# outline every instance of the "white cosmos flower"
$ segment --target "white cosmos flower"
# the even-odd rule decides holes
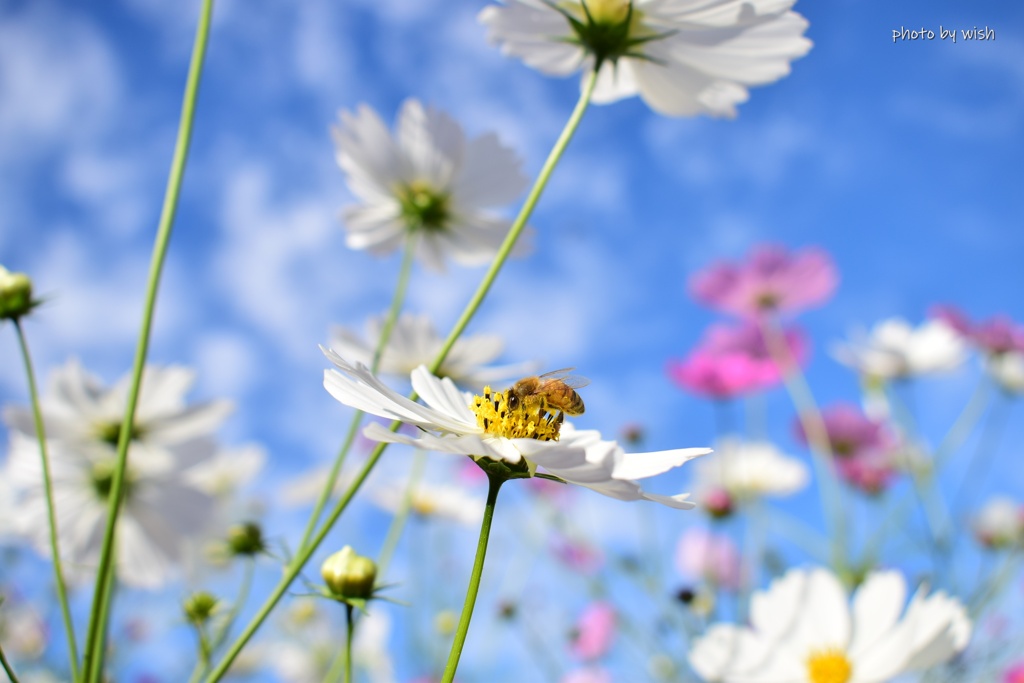
[[[446,257],[466,266],[482,265],[492,260],[511,223],[490,213],[488,209],[510,203],[524,190],[527,180],[520,170],[521,161],[514,151],[502,145],[494,133],[467,140],[459,124],[447,115],[410,98],[401,107],[393,138],[377,113],[364,104],[354,112],[340,112],[341,125],[333,129],[338,164],[346,174],[349,187],[360,203],[342,211],[349,248],[370,250],[376,253],[389,253],[415,235],[417,256],[436,271],[443,271]]]
[[[734,499],[743,501],[768,496],[788,496],[807,486],[809,476],[807,467],[798,459],[784,455],[772,443],[759,441],[743,441],[734,437],[726,437],[715,443],[715,454],[696,463],[694,487],[699,498],[704,492],[724,490]]]
[[[189,474],[189,468],[215,455],[216,447],[211,440],[190,443],[187,449],[150,447],[145,444],[134,444],[126,473],[125,500],[117,521],[116,570],[118,580],[133,586],[156,588],[172,579],[185,557],[189,540],[204,531],[215,511],[215,498],[195,485]],[[98,564],[108,509],[107,501],[116,457],[114,448],[104,443],[90,449],[74,448],[65,442],[54,440],[47,443],[60,551],[71,579],[79,579]],[[17,525],[43,555],[49,555],[49,530],[38,443],[16,431],[11,431],[8,470],[17,496]]]
[[[1024,505],[1017,501],[1005,496],[993,496],[985,504],[974,519],[973,527],[976,537],[983,545],[993,548],[1001,548],[1010,547],[1024,543]]]
[[[125,501],[118,523],[117,550],[117,578],[132,586],[157,587],[171,578],[183,558],[185,541],[205,529],[214,511],[214,499],[196,480],[191,470],[215,457],[219,449],[210,436],[231,410],[229,402],[188,404],[184,398],[194,381],[194,373],[183,367],[145,367],[129,446]],[[71,573],[78,573],[97,564],[107,512],[107,498],[116,462],[116,444],[124,414],[130,381],[127,375],[107,389],[73,360],[51,373],[47,390],[40,399],[49,451],[61,552]],[[27,408],[8,407],[3,416],[11,428],[8,470],[18,503],[16,523],[43,553],[49,553],[48,528],[39,452],[32,415]]]
[[[467,525],[479,524],[486,503],[482,497],[470,494],[463,487],[447,484],[437,484],[426,482],[418,482],[414,486],[410,496],[409,510],[420,516],[448,519]],[[408,487],[402,482],[394,482],[371,489],[370,497],[379,507],[396,514],[404,502]]]
[[[999,385],[1002,389],[1011,394],[1017,394],[1024,393],[1024,353],[1012,350],[988,355],[985,360],[985,367],[989,374]]]
[[[766,84],[788,75],[790,61],[807,53],[812,43],[803,36],[809,22],[790,9],[795,0],[632,0],[598,0],[551,2],[544,0],[507,0],[503,6],[487,6],[478,17],[488,27],[490,42],[502,44],[502,53],[522,59],[528,65],[548,75],[566,76],[582,68],[586,74],[593,69],[596,54],[603,58],[593,101],[602,104],[637,95],[654,110],[669,116],[708,115],[732,117],[736,114],[735,106],[748,98],[747,86]]]
[[[928,320],[916,328],[900,318],[890,318],[875,325],[869,334],[857,334],[848,341],[836,343],[832,348],[832,356],[841,363],[869,376],[885,379],[900,378],[953,369],[962,363],[966,357],[966,346],[961,336],[947,324],[937,319]]]
[[[53,371],[48,379],[48,387],[40,399],[47,439],[62,441],[71,448],[89,449],[115,446],[124,416],[131,377],[127,374],[111,387],[105,387],[94,377],[86,372],[76,360],[72,359],[66,365]],[[143,444],[150,448],[179,447],[212,434],[232,410],[231,402],[219,401],[187,405],[185,397],[195,380],[194,372],[185,368],[148,366],[144,370],[136,409],[129,458],[136,445]],[[4,413],[5,422],[15,430],[34,439],[35,429],[31,411],[27,408],[8,406]]]
[[[487,366],[502,354],[505,344],[499,335],[479,334],[462,337],[456,341],[438,372],[438,376],[451,378],[456,384],[468,388],[479,389],[489,383],[525,375],[537,369],[535,364],[527,363],[499,366]],[[428,316],[403,313],[396,321],[388,342],[382,354],[379,369],[380,374],[408,376],[417,366],[430,364],[440,351],[445,340],[438,335]],[[332,330],[331,347],[344,357],[367,366],[371,365],[376,344],[381,334],[384,318],[380,316],[368,320],[365,339],[343,327],[336,327]]]
[[[835,576],[824,568],[809,571],[794,569],[751,598],[750,627],[718,623],[693,644],[689,657],[693,669],[705,680],[726,683],[885,683],[904,673],[923,670],[946,661],[965,648],[971,636],[971,623],[961,602],[940,592],[927,596],[924,586],[915,593],[905,611],[906,585],[899,572],[885,571],[871,573],[857,591],[850,608],[845,590]]]
[[[690,509],[695,505],[687,500],[688,494],[668,496],[645,492],[635,480],[663,473],[709,451],[705,447],[627,455],[615,441],[604,441],[596,430],[576,430],[569,424],[563,424],[558,440],[507,437],[484,430],[472,408],[475,398],[461,392],[450,379],[438,379],[422,366],[411,372],[412,387],[427,405],[415,403],[386,386],[363,365],[350,363],[328,348],[322,350],[337,368],[325,371],[324,386],[341,403],[374,415],[404,422],[420,428],[424,432],[416,437],[391,432],[376,422],[365,427],[364,435],[373,440],[410,445],[424,450],[480,457],[516,464],[524,461],[532,473],[539,467],[549,474],[620,500],[648,499],[679,509]],[[525,419],[525,413],[515,412],[509,416]]]

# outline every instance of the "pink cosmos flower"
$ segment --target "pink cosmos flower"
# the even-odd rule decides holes
[[[833,293],[838,281],[838,274],[830,256],[822,249],[810,248],[791,253],[782,247],[773,245],[760,245],[752,251],[747,262],[738,264],[719,262],[690,277],[690,292],[695,299],[711,308],[745,318],[757,318],[774,313],[795,313],[823,303]]]
[[[574,670],[568,673],[560,679],[559,683],[612,683],[613,680],[610,672],[602,668],[596,667],[588,667]]]
[[[760,328],[753,324],[734,326],[717,324],[709,327],[700,344],[687,358],[681,361],[670,361],[668,371],[670,378],[687,390],[700,395],[722,399],[770,387],[781,381],[783,372],[769,352]],[[804,337],[799,331],[794,329],[784,332],[791,356],[802,363],[807,354],[807,344]]]
[[[822,411],[821,415],[829,441],[831,450],[838,460],[851,459],[870,452],[889,450],[895,445],[895,438],[887,429],[884,424],[868,417],[857,406],[842,403]],[[809,443],[802,425],[799,421],[796,426],[796,435],[805,444]]]
[[[552,552],[557,559],[570,569],[582,574],[589,575],[596,573],[603,563],[603,556],[599,549],[581,542],[575,541],[559,534],[552,539],[549,545]]]
[[[852,458],[840,459],[836,461],[837,473],[842,480],[852,487],[870,496],[874,496],[884,492],[898,473],[891,451],[869,451]]]
[[[614,639],[616,628],[616,617],[614,607],[606,602],[598,601],[590,604],[584,611],[577,622],[570,648],[573,655],[581,660],[594,660],[600,658],[608,652]]]
[[[979,323],[974,323],[960,310],[952,306],[937,306],[932,311],[932,317],[940,319],[969,340],[982,351],[989,354],[999,354],[1013,351],[1024,352],[1024,327],[1004,315],[997,315]]]
[[[741,561],[740,554],[736,546],[729,537],[712,533],[705,529],[691,526],[681,536],[676,549],[675,562],[677,570],[685,577],[693,580],[704,579],[715,585],[728,590],[738,590],[741,580]]]
[[[1021,661],[1012,666],[1005,671],[1003,678],[1003,683],[1024,683],[1024,661]]]

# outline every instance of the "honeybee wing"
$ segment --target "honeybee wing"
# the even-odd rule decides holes
[[[581,376],[568,374],[576,367],[569,367],[550,371],[538,376],[538,379],[545,380],[557,380],[574,389],[585,387],[591,383],[589,379]]]

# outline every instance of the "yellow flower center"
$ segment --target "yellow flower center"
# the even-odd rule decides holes
[[[629,0],[584,0],[587,9],[591,17],[595,23],[618,24],[625,21],[630,9],[630,4]]]
[[[429,516],[433,514],[437,511],[438,507],[434,500],[428,496],[418,495],[414,495],[410,502],[410,506],[413,512],[422,516]]]
[[[448,193],[438,191],[422,181],[415,181],[406,186],[398,188],[397,192],[403,217],[408,227],[413,230],[420,229],[430,231],[441,231],[446,229],[450,216],[450,205]]]
[[[837,649],[829,649],[816,652],[807,660],[808,677],[812,683],[846,683],[852,678],[852,664],[843,652]]]
[[[488,434],[509,438],[532,438],[545,441],[558,440],[562,420],[556,418],[560,413],[548,413],[538,402],[526,401],[518,401],[515,409],[509,408],[509,391],[495,392],[487,385],[481,395],[474,396],[472,410],[476,416],[478,425]]]

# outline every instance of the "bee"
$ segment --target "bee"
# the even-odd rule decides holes
[[[564,414],[575,416],[583,414],[585,409],[583,400],[575,390],[590,384],[588,379],[567,374],[575,368],[564,368],[536,376],[526,377],[516,382],[508,391],[508,405],[511,410],[516,410],[522,405],[528,410],[547,411],[551,413],[558,412],[556,419],[560,424]]]

